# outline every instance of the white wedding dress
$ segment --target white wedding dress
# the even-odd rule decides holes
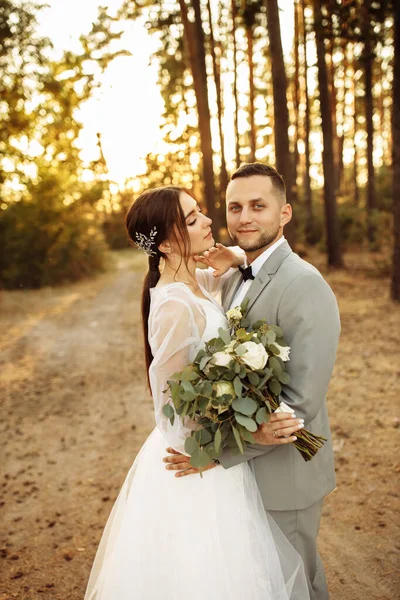
[[[176,478],[175,471],[167,471],[162,460],[169,445],[183,452],[184,439],[190,433],[190,422],[183,425],[176,417],[174,426],[162,415],[162,407],[168,398],[164,393],[168,377],[190,363],[206,340],[218,335],[218,328],[227,326],[224,313],[213,296],[221,284],[206,272],[199,272],[205,298],[196,297],[185,284],[175,283],[151,290],[151,305],[149,321],[149,340],[154,358],[149,372],[154,403],[156,426],[144,444],[129,471],[107,522],[94,562],[84,600],[307,600],[309,596],[301,559],[270,516],[265,513],[254,476],[247,462],[226,470],[220,465],[199,475]]]

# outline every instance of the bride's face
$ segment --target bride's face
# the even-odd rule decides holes
[[[208,249],[214,245],[214,239],[211,230],[211,219],[204,215],[195,200],[185,192],[181,192],[180,197],[180,203],[185,216],[185,222],[187,229],[191,247],[191,255],[201,253]]]

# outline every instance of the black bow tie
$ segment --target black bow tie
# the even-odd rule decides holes
[[[246,281],[249,279],[250,279],[254,280],[255,278],[252,272],[251,266],[249,266],[246,268],[239,266],[238,268],[242,275],[244,281]]]

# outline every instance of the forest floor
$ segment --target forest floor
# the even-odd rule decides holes
[[[96,278],[61,287],[30,291],[1,292],[0,301],[0,405],[1,409],[0,534],[0,600],[82,600],[99,539],[116,496],[139,449],[153,427],[152,401],[145,387],[139,305],[144,258],[132,251],[113,253],[113,268]],[[347,254],[345,271],[328,271],[320,254],[306,257],[322,270],[337,296],[342,317],[342,336],[328,399],[336,459],[337,489],[326,499],[319,541],[332,600],[392,600],[400,597],[399,448],[400,308],[389,301],[389,278],[377,276],[373,257],[362,254]]]

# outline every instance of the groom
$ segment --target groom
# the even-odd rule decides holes
[[[222,302],[226,311],[248,298],[248,318],[251,323],[263,318],[271,325],[281,325],[287,343],[291,348],[287,370],[290,376],[290,383],[284,386],[280,399],[295,410],[296,416],[304,419],[306,429],[328,439],[310,462],[305,462],[292,443],[268,445],[274,430],[274,421],[261,426],[256,435],[257,444],[249,445],[244,455],[224,451],[218,461],[227,469],[244,461],[250,461],[265,507],[303,559],[309,586],[311,600],[327,600],[329,596],[323,567],[316,545],[324,497],[336,487],[332,443],[326,401],[326,393],[334,365],[340,330],[339,312],[334,294],[319,272],[293,252],[283,235],[284,226],[292,219],[291,205],[287,204],[284,180],[274,168],[260,163],[243,164],[233,175],[227,189],[227,226],[233,241],[246,252],[246,267],[233,275],[223,291]],[[194,471],[176,456],[173,468],[182,470],[182,476]]]

